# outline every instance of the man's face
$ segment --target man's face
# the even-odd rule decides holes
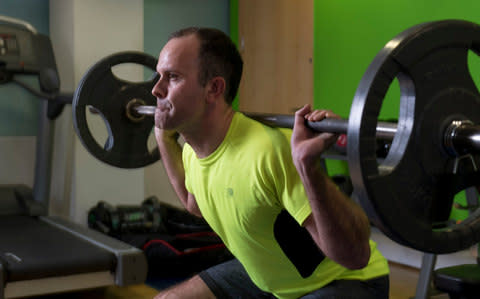
[[[195,126],[195,122],[202,113],[204,108],[206,92],[205,87],[201,86],[198,80],[199,65],[198,58],[199,41],[193,34],[183,37],[171,39],[164,47],[160,53],[156,70],[160,77],[158,81],[153,88],[152,93],[157,99],[157,109],[155,115],[155,124],[158,128],[171,130],[172,129],[182,132],[182,130],[187,129],[191,126]]]

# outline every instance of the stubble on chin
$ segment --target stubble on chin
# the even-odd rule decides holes
[[[157,109],[155,112],[155,126],[160,129],[167,130],[175,129],[172,126],[172,119],[171,115],[172,111],[171,109]]]

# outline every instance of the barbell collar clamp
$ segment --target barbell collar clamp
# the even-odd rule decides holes
[[[474,124],[469,120],[454,120],[450,124],[445,131],[444,138],[444,145],[448,153],[453,156],[458,157],[473,153],[480,153],[480,126]]]
[[[125,110],[127,118],[136,123],[140,122],[145,118],[146,114],[142,113],[139,113],[136,108],[137,107],[156,107],[154,106],[146,106],[144,101],[140,99],[134,98],[128,102]]]

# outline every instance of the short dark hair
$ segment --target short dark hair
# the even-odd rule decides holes
[[[206,85],[208,81],[217,76],[224,77],[226,84],[225,99],[228,104],[232,104],[238,90],[242,74],[243,66],[243,61],[239,52],[236,46],[226,34],[220,30],[212,28],[188,27],[175,32],[170,35],[169,40],[194,34],[199,39],[200,43],[198,58],[200,67],[199,72],[199,81],[202,86]]]

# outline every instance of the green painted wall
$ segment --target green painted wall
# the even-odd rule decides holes
[[[416,24],[429,21],[445,19],[463,19],[480,23],[480,2],[473,0],[447,1],[443,0],[403,1],[395,1],[373,0],[360,2],[356,1],[322,1],[316,0],[314,4],[314,99],[315,107],[327,106],[343,116],[348,117],[350,107],[357,85],[366,69],[379,50],[391,39],[402,31]],[[396,117],[397,105],[383,111],[381,116],[388,117]],[[393,86],[392,94],[398,93],[398,86]]]

